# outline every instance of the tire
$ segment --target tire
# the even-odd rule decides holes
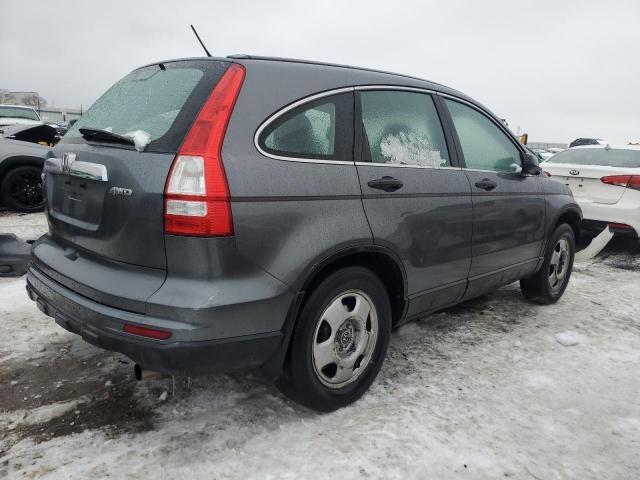
[[[0,195],[3,204],[10,209],[26,213],[31,213],[43,210],[42,179],[41,181],[42,168],[31,165],[22,165],[14,168],[6,173],[0,185]]]
[[[537,303],[547,305],[557,302],[562,296],[569,282],[572,270],[576,248],[574,230],[567,224],[560,224],[553,233],[550,239],[542,267],[534,276],[520,281],[521,290],[525,298]]]
[[[392,320],[389,296],[383,284],[375,274],[363,267],[348,267],[330,274],[311,292],[298,317],[293,334],[289,353],[282,377],[277,383],[278,388],[291,399],[316,411],[329,412],[350,404],[362,396],[376,378],[385,358],[391,332]]]

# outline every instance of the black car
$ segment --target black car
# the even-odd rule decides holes
[[[42,184],[41,176],[44,162],[57,134],[57,130],[49,125],[16,125],[3,127],[0,131],[0,204],[17,211],[29,213],[39,211],[43,209]]]
[[[576,146],[595,145],[604,145],[605,143],[602,139],[592,138],[577,138],[569,144],[569,148],[576,147]]]

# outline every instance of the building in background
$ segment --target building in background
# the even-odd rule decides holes
[[[48,106],[48,101],[36,92],[30,91],[11,91],[4,89],[0,89],[0,104],[11,105],[23,105],[32,107],[38,112],[43,122],[59,124],[64,123],[80,118],[83,112],[83,108],[76,109],[72,108],[63,108]]]
[[[82,110],[78,109],[57,108],[49,107],[45,107],[40,109],[40,116],[43,122],[47,123],[51,123],[58,124],[67,123],[71,120],[76,120],[80,118],[82,114]]]

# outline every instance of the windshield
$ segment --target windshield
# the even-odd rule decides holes
[[[0,118],[19,118],[37,121],[41,120],[33,109],[28,108],[12,107],[0,106]]]
[[[640,168],[640,150],[615,149],[597,148],[580,148],[566,150],[557,154],[548,160],[549,163],[562,164],[595,165],[628,168]]]
[[[92,106],[73,126],[64,137],[78,137],[83,134],[78,130],[85,128],[101,129],[123,136],[131,136],[143,134],[151,141],[161,138],[171,127],[192,92],[202,77],[204,72],[195,68],[171,68],[163,69],[157,65],[137,70],[126,76],[112,87],[101,97]]]

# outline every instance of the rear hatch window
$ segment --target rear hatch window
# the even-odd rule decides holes
[[[82,141],[81,129],[86,128],[104,130],[119,135],[132,138],[146,138],[145,150],[152,151],[176,152],[189,127],[202,104],[229,64],[223,61],[198,61],[194,60],[163,63],[144,67],[133,71],[115,84],[93,104],[89,110],[76,122],[63,138],[63,143],[77,143]]]
[[[634,150],[606,148],[576,148],[566,150],[555,155],[549,159],[549,163],[561,164],[587,165],[592,166],[607,166],[621,168],[640,168],[640,150]]]

